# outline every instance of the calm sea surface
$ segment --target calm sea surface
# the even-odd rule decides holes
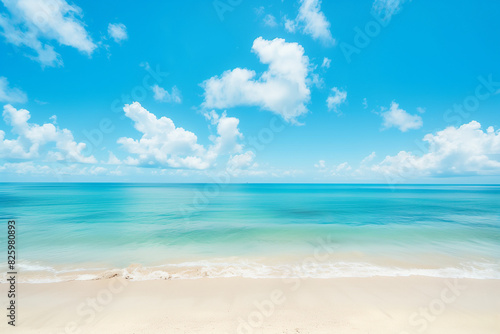
[[[448,277],[500,278],[500,186],[378,185],[259,184],[68,184],[2,183],[0,189],[0,241],[6,246],[7,219],[17,219],[18,261],[21,281],[39,282],[106,277],[114,273],[134,279],[217,277],[222,276],[265,277],[282,277],[290,274],[324,278],[333,277],[394,276],[418,275]],[[1,266],[6,267],[6,253],[0,260]]]

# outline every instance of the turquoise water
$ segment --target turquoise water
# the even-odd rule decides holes
[[[17,219],[19,269],[26,281],[42,281],[97,278],[116,273],[135,279],[162,278],[189,278],[204,276],[280,277],[291,271],[312,277],[421,275],[484,278],[500,278],[500,186],[457,186],[425,185],[420,186],[281,184],[79,184],[57,183],[48,184],[0,183],[0,217],[5,223],[4,233],[0,231],[0,241],[5,245],[7,219]],[[312,258],[313,265],[303,266],[303,260]]]

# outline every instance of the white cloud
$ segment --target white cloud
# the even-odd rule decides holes
[[[285,177],[295,177],[299,175],[305,173],[301,170],[294,169],[282,170],[276,169],[271,172],[265,174],[269,174],[273,177],[278,177],[276,178]]]
[[[215,110],[210,110],[212,111],[207,111],[203,114],[206,119],[206,120],[210,121],[212,125],[218,124],[219,116]]]
[[[163,88],[156,84],[150,88],[154,91],[154,96],[153,96],[156,101],[165,102],[181,103],[182,101],[180,90],[175,86],[173,86],[171,92],[169,92]]]
[[[164,116],[159,118],[142,107],[138,101],[124,107],[125,115],[134,121],[134,128],[143,134],[139,140],[123,137],[118,139],[118,143],[131,154],[137,156],[127,158],[123,163],[144,166],[165,166],[173,168],[204,169],[209,168],[220,155],[237,153],[242,150],[242,145],[237,142],[243,137],[238,128],[239,120],[233,117],[227,117],[225,113],[220,116],[214,113],[213,124],[217,124],[217,135],[210,138],[213,143],[208,149],[198,143],[198,139],[195,134],[180,127],[176,127],[172,120]]]
[[[285,15],[284,18],[284,23],[285,29],[289,32],[294,33],[296,31],[297,27],[296,21],[288,19]]]
[[[128,37],[127,30],[125,25],[121,23],[114,24],[110,23],[108,26],[108,33],[110,37],[114,39],[115,42],[120,43],[123,41],[128,39]]]
[[[277,26],[276,18],[271,14],[267,14],[263,19],[263,21],[266,26],[273,27]]]
[[[363,108],[366,109],[368,108],[368,103],[366,98],[363,98],[362,105],[363,103]]]
[[[107,174],[108,170],[109,169],[99,166],[91,166],[93,167],[88,168],[88,173],[91,175],[100,175]]]
[[[24,46],[34,51],[35,55],[30,57],[38,61],[44,66],[53,66],[62,65],[62,61],[60,55],[54,51],[54,47],[50,43],[53,39],[61,45],[73,47],[86,54],[90,55],[97,46],[86,31],[84,23],[79,19],[83,16],[80,8],[74,5],[69,5],[65,0],[3,0],[4,5],[10,11],[10,17],[6,15],[0,15],[0,27],[4,36],[8,42],[18,46]]]
[[[174,167],[183,167],[199,169],[207,168],[208,164],[199,157],[205,155],[205,150],[202,145],[197,143],[197,136],[191,132],[175,126],[172,120],[166,117],[158,118],[141,106],[137,101],[124,107],[125,115],[133,121],[135,129],[144,134],[140,140],[125,137],[119,138],[117,142],[123,146],[129,153],[136,154],[143,165],[155,165],[159,164]]]
[[[344,175],[352,169],[349,163],[345,162],[333,167],[332,174],[332,175],[339,176]]]
[[[93,165],[71,164],[57,164],[52,163],[44,164],[39,164],[32,161],[28,161],[24,162],[10,162],[0,165],[0,172],[4,173],[26,175],[50,177],[53,177],[63,182],[65,176],[88,176],[111,175],[122,175],[123,173],[120,169],[120,165],[114,169],[111,169],[100,166]]]
[[[130,166],[135,166],[139,165],[139,160],[131,157],[130,156],[125,159],[124,159],[123,163]]]
[[[259,7],[254,9],[257,16],[260,16],[264,14],[265,10],[266,9],[262,6]]]
[[[290,20],[285,17],[285,29],[290,32],[295,32],[299,27],[303,33],[312,36],[313,39],[322,41],[326,45],[331,45],[335,44],[335,40],[332,35],[329,29],[330,28],[330,24],[323,12],[321,10],[321,0],[300,0],[301,5],[299,9],[299,12],[295,20]]]
[[[322,77],[320,77],[320,75],[316,73],[312,73],[310,77],[310,82],[316,87],[320,89],[323,88],[324,84],[324,81]]]
[[[394,14],[396,14],[401,10],[402,4],[406,1],[404,0],[375,0],[373,4],[373,8],[375,12],[381,15],[384,20],[390,20]]]
[[[484,132],[477,121],[472,121],[457,128],[452,126],[433,134],[427,134],[423,140],[429,144],[428,152],[418,155],[404,150],[393,156],[388,156],[380,163],[372,166],[371,170],[387,176],[409,177],[428,176],[472,175],[493,174],[500,175],[500,131],[490,127]]]
[[[47,102],[36,99],[34,99],[34,102],[40,105],[45,105],[49,103]]]
[[[113,165],[119,165],[123,163],[110,151],[109,152],[109,157],[107,162],[103,162],[106,164]]]
[[[319,160],[318,163],[314,164],[314,167],[319,170],[318,171],[322,173],[326,173],[330,174],[334,176],[346,176],[346,173],[350,171],[353,168],[348,164],[350,163],[345,162],[337,165],[333,165],[332,167],[327,166],[325,160]]]
[[[256,155],[251,151],[246,152],[241,154],[234,155],[230,157],[227,163],[227,171],[232,175],[237,175],[241,174],[243,170],[246,170],[250,168],[255,166],[254,160]]]
[[[338,108],[341,104],[345,102],[347,97],[347,93],[348,92],[339,90],[337,87],[333,87],[335,88],[332,88],[333,96],[331,93],[328,97],[326,101],[327,102],[327,106],[329,111],[333,110],[334,112],[339,113],[340,111]]]
[[[361,165],[363,166],[372,161],[373,161],[373,160],[376,156],[376,152],[372,152],[372,153],[363,159],[360,164]]]
[[[83,163],[95,163],[96,159],[93,156],[85,157],[82,152],[86,147],[85,143],[76,143],[70,130],[64,129],[60,129],[51,123],[47,123],[40,125],[27,122],[31,118],[29,111],[22,109],[16,109],[10,105],[5,105],[3,112],[3,117],[5,122],[12,127],[11,133],[18,135],[17,139],[5,139],[5,132],[0,130],[0,158],[7,159],[39,159],[51,161],[63,161]]]
[[[422,118],[418,115],[412,115],[408,113],[404,110],[400,108],[398,103],[392,102],[388,111],[383,109],[380,114],[383,119],[383,125],[385,129],[393,127],[397,127],[400,131],[405,132],[412,129],[418,129],[422,127],[423,123]]]
[[[0,166],[0,171],[4,173],[29,174],[36,175],[45,175],[51,173],[52,169],[48,166],[40,165],[36,165],[30,161],[31,162],[10,163],[6,163]]]
[[[25,103],[27,100],[27,96],[24,92],[17,88],[13,88],[9,87],[9,83],[6,77],[0,77],[0,102],[15,103]]]
[[[325,169],[326,167],[326,165],[325,160],[319,160],[319,162],[313,166],[316,168],[321,169]]]
[[[233,155],[230,157],[227,163],[225,172],[231,177],[252,176],[261,176],[268,175],[269,171],[260,169],[258,164],[254,162],[255,158],[255,153],[251,151],[247,151],[244,153]]]
[[[331,59],[330,59],[326,57],[324,57],[321,67],[324,68],[330,68],[331,63]]]
[[[297,117],[307,112],[306,104],[310,101],[310,90],[308,86],[309,60],[304,54],[304,48],[296,43],[288,43],[283,39],[277,38],[271,41],[259,37],[253,42],[252,51],[258,55],[261,62],[270,66],[257,80],[255,71],[239,68],[233,70],[225,71],[220,77],[215,76],[203,82],[205,100],[202,107],[220,109],[241,106],[257,106],[282,116],[285,120],[295,122]]]
[[[325,160],[319,160],[318,163],[314,164],[314,166],[319,172],[324,173],[328,171],[328,168],[326,164]]]
[[[232,154],[240,152],[244,146],[239,143],[239,140],[243,139],[243,135],[239,131],[238,127],[239,123],[239,119],[232,117],[227,117],[225,111],[221,116],[217,116],[213,122],[217,125],[217,132],[218,136],[213,136],[210,138],[214,144],[209,148],[208,152],[208,156],[211,160],[215,158],[220,155]]]

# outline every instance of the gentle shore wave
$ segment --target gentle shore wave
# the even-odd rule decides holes
[[[93,268],[57,269],[53,267],[34,264],[20,265],[19,278],[19,283],[51,283],[56,282],[97,280],[115,278],[122,278],[134,281],[186,279],[215,278],[229,278],[233,277],[258,279],[271,278],[290,279],[301,278],[315,278],[322,279],[339,278],[388,277],[402,277],[417,276],[443,278],[490,279],[500,279],[500,265],[495,263],[463,263],[458,266],[450,266],[437,268],[384,266],[361,262],[336,262],[316,263],[306,259],[303,263],[287,264],[267,264],[242,260],[230,262],[220,261],[200,261],[147,267],[135,264],[125,268]],[[6,283],[7,273],[0,277],[0,283]]]

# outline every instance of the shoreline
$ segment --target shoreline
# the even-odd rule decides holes
[[[278,279],[220,278],[201,279],[133,281],[117,278],[99,280],[36,284],[18,283],[18,313],[16,333],[135,333],[332,333],[390,333],[401,334],[426,333],[500,333],[500,280],[474,279],[453,279],[422,277],[371,277],[363,278],[304,279],[298,278]],[[1,295],[6,294],[7,284],[0,284]],[[4,331],[7,326],[5,319],[0,325],[0,330]]]
[[[382,260],[384,261],[354,262],[343,260],[338,256],[328,254],[318,255],[297,258],[293,261],[277,261],[272,258],[266,261],[237,257],[196,261],[150,266],[143,266],[139,264],[132,264],[125,268],[98,268],[94,266],[74,268],[52,266],[36,264],[18,264],[20,270],[18,283],[43,284],[77,281],[89,281],[107,279],[116,277],[132,281],[171,280],[217,278],[279,279],[294,277],[317,279],[396,277],[417,277],[473,279],[500,279],[500,264],[495,262],[473,262],[441,263],[440,267],[435,264],[425,265],[421,263]],[[0,284],[5,283],[8,276],[5,272],[0,277]],[[328,257],[338,259],[330,262]]]

